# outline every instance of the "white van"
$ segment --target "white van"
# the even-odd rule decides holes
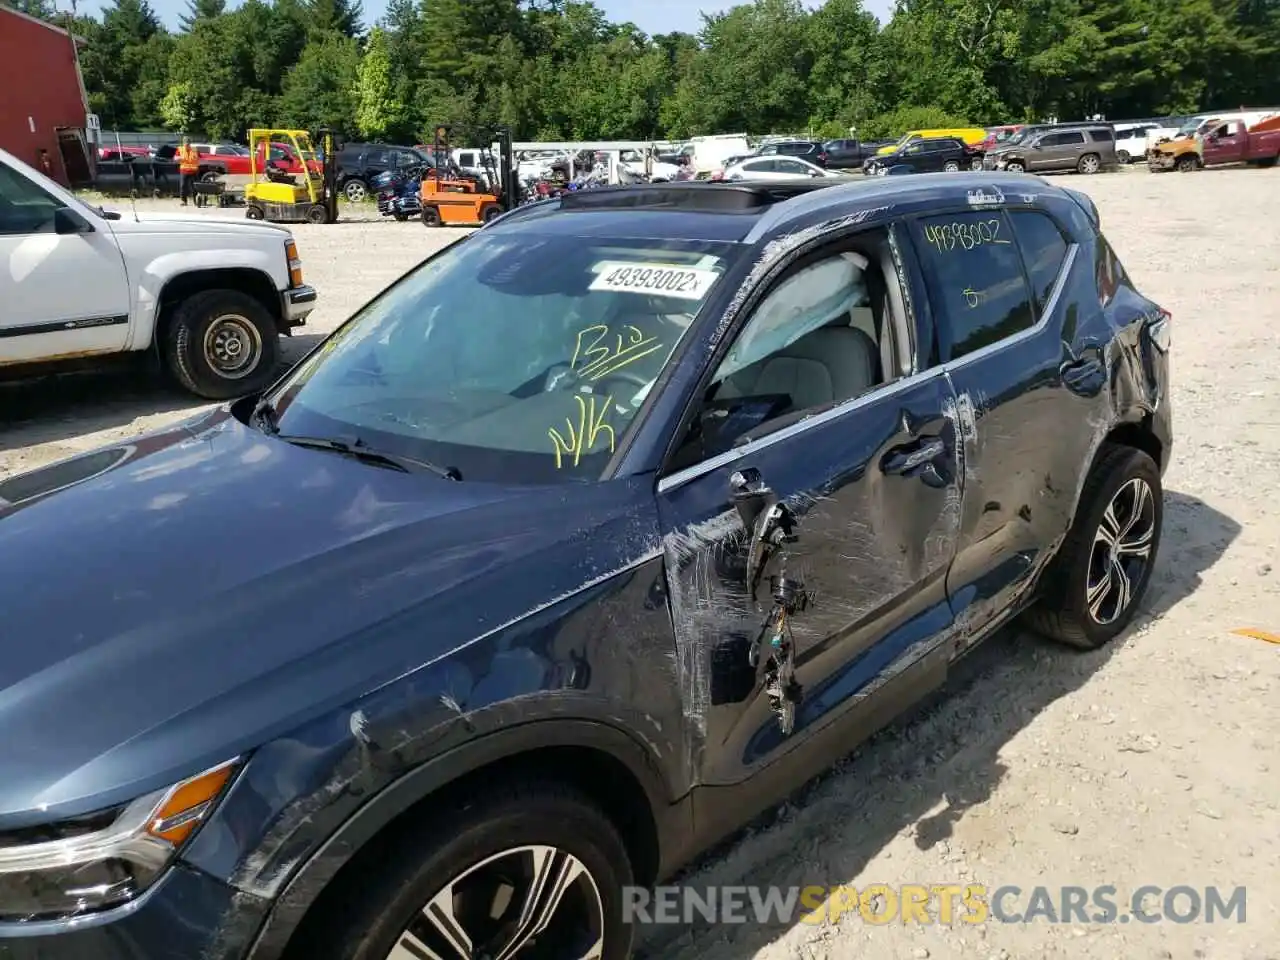
[[[690,157],[696,179],[705,179],[725,165],[725,161],[733,157],[747,155],[753,152],[745,134],[726,134],[728,135],[694,136],[681,152]]]
[[[1148,133],[1162,128],[1159,121],[1142,121],[1130,123],[1115,123],[1115,144],[1117,159],[1122,165],[1143,160],[1146,154]]]

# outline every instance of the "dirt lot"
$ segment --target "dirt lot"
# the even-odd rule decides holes
[[[1246,923],[1048,923],[933,926],[867,925],[852,912],[840,924],[658,929],[645,937],[644,954],[664,960],[762,958],[1026,958],[1262,960],[1280,955],[1280,646],[1230,633],[1246,626],[1280,635],[1280,249],[1280,171],[1240,170],[1157,176],[1142,171],[1070,180],[1096,198],[1106,231],[1138,285],[1174,313],[1176,445],[1167,483],[1166,531],[1152,592],[1136,628],[1105,652],[1079,655],[1011,631],[979,650],[937,702],[883,734],[802,797],[688,878],[693,884],[981,884],[1024,888],[1008,909],[1025,910],[1032,887],[1115,885],[1122,914],[1130,892],[1141,885],[1247,888]],[[0,388],[0,476],[157,426],[194,409],[176,392],[116,376],[84,376]],[[297,230],[307,274],[323,298],[308,330],[325,332],[450,234],[379,221]],[[291,344],[293,357],[314,338]]]

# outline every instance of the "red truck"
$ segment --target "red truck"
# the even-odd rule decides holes
[[[1237,163],[1246,163],[1265,167],[1274,166],[1280,158],[1280,113],[1266,118],[1249,127],[1240,119],[1205,121],[1198,130],[1196,137],[1160,143],[1148,153],[1148,165],[1153,171],[1168,170],[1190,171],[1201,167]]]
[[[250,153],[248,148],[237,144],[217,144],[195,143],[202,173],[250,176]],[[291,145],[274,141],[271,146],[271,165],[282,172],[296,175],[303,173],[303,164]],[[257,164],[260,170],[264,168],[264,150],[261,144],[258,149]],[[319,164],[313,162],[312,166],[319,172]]]

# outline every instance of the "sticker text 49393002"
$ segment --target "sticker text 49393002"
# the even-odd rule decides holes
[[[634,293],[694,300],[701,300],[718,276],[714,271],[700,268],[658,263],[615,261],[606,261],[596,265],[597,274],[589,286],[590,290]]]

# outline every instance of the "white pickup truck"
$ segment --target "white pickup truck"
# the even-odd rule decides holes
[[[302,325],[317,303],[317,291],[303,283],[301,265],[291,233],[284,227],[244,220],[108,212],[90,205],[0,149],[0,376],[22,376],[63,365],[152,350],[183,387],[208,400],[223,400],[256,392],[273,381],[280,354],[279,337]]]

